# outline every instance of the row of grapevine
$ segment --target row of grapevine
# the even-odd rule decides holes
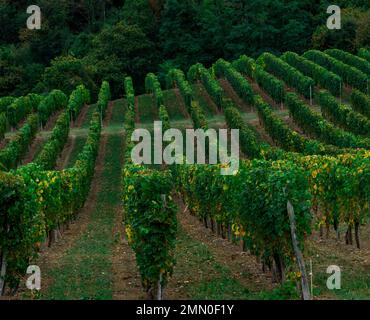
[[[240,97],[249,105],[253,105],[253,92],[251,87],[248,81],[238,72],[234,69],[230,63],[220,58],[213,66],[215,73],[216,77],[222,77],[226,78]]]
[[[241,115],[240,112],[233,104],[230,99],[225,99],[223,104],[224,106],[224,112],[225,118],[228,128],[233,129],[238,129],[239,133],[240,147],[242,152],[247,156],[252,159],[257,158],[261,158],[262,149],[265,148],[265,149],[269,147],[268,145],[259,143],[257,139],[256,133],[246,124]]]
[[[95,112],[92,117],[87,140],[83,149],[79,155],[74,167],[60,171],[45,171],[34,163],[21,167],[16,171],[9,173],[0,172],[0,203],[4,204],[2,208],[2,215],[0,233],[0,240],[2,253],[7,263],[7,269],[5,279],[9,287],[17,287],[21,274],[24,274],[31,259],[39,250],[40,243],[44,242],[47,235],[60,226],[69,222],[83,206],[89,191],[93,175],[100,138],[101,124],[99,112]],[[4,229],[4,222],[8,227]]]
[[[6,133],[8,129],[7,110],[8,106],[12,104],[16,98],[9,96],[4,97],[0,98],[0,140],[1,140],[5,137],[5,133]]]
[[[358,56],[368,61],[369,63],[370,61],[370,51],[364,48],[361,48],[358,53]]]
[[[327,49],[329,50],[325,50],[325,53],[342,62],[349,65],[354,67],[363,72],[369,77],[370,75],[370,62],[360,57],[351,54],[342,50],[336,49]]]
[[[186,105],[190,106],[193,100],[193,91],[191,86],[185,78],[185,76],[182,70],[176,69],[171,69],[168,73],[166,78],[166,82],[167,88],[172,88],[177,87],[182,95]]]
[[[39,105],[43,98],[39,95],[33,94],[29,94],[29,95],[18,98],[11,104],[7,108],[7,118],[10,125],[14,128],[16,127],[18,123],[25,119],[29,114],[37,110],[38,105]]]
[[[97,109],[101,115],[102,119],[103,118],[105,117],[105,113],[109,102],[111,99],[111,93],[110,86],[109,82],[105,81],[103,81],[99,92],[97,105]]]
[[[316,99],[321,108],[323,116],[333,123],[355,134],[359,135],[370,136],[370,121],[366,117],[359,113],[354,111],[350,107],[343,105],[339,104],[335,98],[331,94],[326,91],[322,91],[317,94]]]
[[[274,114],[272,108],[266,103],[265,103],[261,97],[255,97],[255,106],[257,110],[259,118],[265,130],[275,143],[281,147],[286,151],[291,152],[297,152],[304,155],[327,154],[335,155],[345,152],[342,150],[333,146],[323,144],[315,140],[305,138],[293,130],[279,118]]]
[[[124,80],[124,88],[126,99],[128,105],[128,109],[130,110],[134,110],[135,106],[135,95],[133,86],[133,82],[131,77],[126,77]]]
[[[167,87],[170,88],[178,87],[187,107],[187,111],[192,119],[193,123],[195,129],[199,129],[201,128],[207,130],[208,126],[206,118],[203,109],[199,105],[199,104],[194,98],[193,90],[191,86],[187,80],[186,80],[184,75],[182,71],[177,69],[172,69],[168,72],[167,79]]]
[[[7,108],[16,100],[16,98],[11,96],[0,97],[0,113],[7,112]]]
[[[5,138],[5,134],[7,131],[7,118],[5,113],[0,113],[0,141]]]
[[[67,109],[59,117],[53,129],[51,136],[46,143],[34,161],[34,163],[44,170],[51,170],[55,168],[57,160],[65,145],[68,139],[70,127],[70,117]],[[107,82],[103,82],[99,95],[97,110],[100,114],[105,114],[105,110],[109,100],[110,94],[109,84]],[[63,105],[69,105],[73,104],[78,113],[74,115],[77,117],[83,106],[87,101],[80,98],[76,100],[76,94],[82,94],[81,90],[77,87],[76,92],[72,92],[68,104],[64,103],[64,99],[59,101],[63,101]],[[80,106],[76,105],[75,101],[80,101]]]
[[[317,226],[333,224],[338,233],[338,224],[342,222],[347,224],[348,228],[347,234],[351,236],[352,228],[355,227],[356,242],[359,247],[359,241],[358,228],[360,224],[364,222],[367,210],[367,200],[369,196],[369,192],[359,188],[369,189],[365,186],[368,180],[369,174],[369,162],[370,158],[368,153],[358,152],[353,149],[340,149],[331,145],[325,145],[317,141],[304,139],[290,129],[272,113],[271,107],[264,103],[262,99],[256,95],[255,98],[255,105],[259,114],[260,120],[265,123],[265,128],[276,140],[280,145],[288,150],[300,151],[306,154],[312,154],[313,156],[307,157],[303,157],[299,154],[290,152],[278,152],[281,150],[274,148],[267,148],[261,152],[265,159],[285,159],[293,161],[309,172],[310,192],[315,196],[314,206],[316,214]],[[312,165],[317,169],[323,164],[327,169],[332,162],[332,158],[326,157],[316,156],[316,154],[331,154],[339,157],[340,161],[337,161],[333,167],[322,173],[325,178],[319,178],[323,180],[317,181],[320,170],[311,172]],[[242,58],[233,65],[245,71],[245,73],[253,76],[253,60]],[[319,184],[324,184],[326,180],[330,180],[330,186],[337,186],[335,192]],[[333,174],[339,167],[342,174],[336,176]],[[349,205],[353,208],[351,212],[346,211]],[[354,168],[353,159],[359,159]],[[333,217],[333,212],[338,212],[335,220]],[[355,208],[352,206],[357,202],[359,206]],[[353,183],[353,177],[356,177],[356,183]],[[309,112],[309,107],[305,106]],[[344,135],[348,134],[344,131]]]
[[[331,71],[341,77],[344,82],[349,85],[363,92],[367,93],[368,89],[368,76],[361,71],[342,62],[335,59],[323,52],[316,50],[311,50],[304,53],[302,56],[314,62]]]
[[[68,110],[73,121],[77,119],[77,117],[80,113],[80,112],[84,105],[90,103],[90,93],[88,89],[86,89],[84,85],[79,85],[71,94],[68,105]]]
[[[165,131],[171,128],[169,116],[167,109],[165,106],[163,102],[163,95],[160,83],[156,75],[149,73],[146,78],[145,87],[146,85],[146,92],[154,94],[155,99],[158,110],[159,118],[162,121],[163,131]]]
[[[56,166],[56,162],[68,139],[70,124],[70,120],[68,112],[64,111],[57,120],[52,132],[51,136],[43,147],[41,151],[34,160],[34,164],[35,163],[45,170],[52,170]]]
[[[37,111],[39,119],[41,126],[44,126],[52,114],[67,107],[68,99],[67,97],[62,91],[58,90],[54,90],[40,102],[37,108]]]
[[[356,245],[360,249],[359,225],[366,224],[369,210],[369,202],[370,190],[369,186],[370,172],[370,152],[366,151],[356,153],[339,155],[335,157],[324,156],[304,157],[294,160],[301,165],[309,174],[310,191],[313,197],[313,209],[316,219],[316,225],[321,229],[326,226],[329,231],[329,225],[333,225],[339,240],[340,234],[340,230],[339,226],[343,223],[347,225],[346,240],[346,244],[352,244],[352,231],[354,228]]]
[[[264,53],[258,58],[257,63],[261,65],[265,70],[283,80],[284,80],[287,85],[294,88],[301,94],[306,98],[310,98],[313,96],[315,83],[312,78],[305,76],[300,72],[281,59],[277,57],[270,53]]]
[[[286,96],[286,104],[289,110],[290,115],[299,126],[306,132],[313,135],[318,139],[326,143],[343,148],[361,148],[370,149],[370,139],[356,136],[350,133],[337,128],[333,125],[329,123],[320,115],[311,110],[295,93],[288,93]]]
[[[123,190],[124,222],[126,234],[129,244],[133,249],[136,255],[136,261],[138,265],[142,280],[142,285],[148,294],[148,298],[153,299],[155,298],[162,299],[163,293],[163,289],[173,271],[175,261],[173,253],[177,230],[176,207],[170,195],[173,189],[173,178],[170,171],[162,171],[152,170],[143,166],[133,164],[131,158],[131,151],[135,144],[131,140],[131,136],[135,128],[135,112],[133,108],[126,111],[125,120],[126,141],[125,160],[125,165],[123,169]],[[166,110],[162,108],[159,112]]]
[[[198,63],[190,67],[188,73],[187,77],[190,82],[193,83],[196,81],[201,81],[209,94],[212,98],[220,110],[222,107],[222,101],[224,93],[222,88],[218,82],[211,74],[202,64]]]
[[[361,92],[357,90],[353,90],[351,96],[351,104],[353,108],[353,109],[367,117],[369,120],[370,118],[370,99],[368,96]]]
[[[293,52],[285,52],[281,57],[282,61],[283,60],[301,72],[305,75],[311,77],[316,83],[318,85],[330,91],[334,95],[338,97],[341,95],[342,79],[337,75],[332,72],[327,70],[321,66]]]
[[[145,83],[146,92],[154,94],[155,99],[158,110],[164,103],[163,100],[163,94],[160,83],[157,77],[157,76],[152,73],[150,73],[146,76]]]
[[[7,171],[11,169],[15,169],[27,151],[30,145],[34,139],[38,130],[38,126],[39,122],[38,118],[36,114],[30,114],[25,123],[8,144],[4,148],[0,150],[0,170]]]
[[[191,213],[206,221],[210,219],[212,228],[216,222],[223,230],[232,229],[234,237],[244,240],[245,248],[258,257],[267,265],[271,266],[275,262],[281,282],[283,281],[286,269],[290,270],[294,269],[295,254],[292,248],[289,217],[287,213],[287,202],[291,202],[294,208],[296,225],[296,234],[300,249],[304,248],[304,237],[310,230],[311,217],[310,210],[310,196],[307,172],[292,162],[278,161],[252,160],[254,161],[242,161],[238,173],[234,176],[224,176],[219,174],[221,165],[212,166],[208,165],[204,166],[190,165],[176,167],[176,175],[183,198]]]
[[[232,63],[232,66],[239,72],[246,75],[251,78],[255,80],[262,89],[269,93],[269,94],[276,103],[283,103],[285,98],[285,87],[283,82],[264,70],[261,66],[256,64],[254,60],[244,55],[239,58]]]

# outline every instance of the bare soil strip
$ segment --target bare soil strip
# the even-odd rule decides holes
[[[72,127],[74,127],[81,128],[85,120],[87,114],[90,107],[90,105],[85,104],[80,113],[77,119],[73,125]]]
[[[208,93],[204,86],[201,82],[198,82],[197,87],[198,85],[198,92],[204,99],[208,105],[212,110],[214,113],[215,114],[221,114],[220,110],[219,109],[216,104]]]
[[[233,102],[243,111],[248,113],[249,112],[253,112],[253,107],[245,103],[243,99],[240,98],[231,85],[226,79],[219,79],[219,82],[222,87],[226,93]]]
[[[181,113],[184,117],[185,119],[189,119],[190,117],[189,112],[188,114],[187,109],[183,98],[179,90],[180,89],[175,88],[173,89],[177,97],[178,105],[177,105]]]
[[[241,250],[241,246],[234,244],[213,234],[210,229],[206,229],[201,222],[187,211],[181,199],[177,201],[179,206],[178,222],[184,232],[192,239],[205,245],[211,253],[217,263],[229,269],[230,273],[228,277],[239,282],[243,286],[252,292],[256,293],[265,290],[273,289],[272,276],[270,272],[262,273],[261,264],[257,262],[255,257],[248,253]],[[196,285],[209,279],[217,277],[217,272],[205,269],[210,273],[200,270],[201,266],[195,271],[189,260],[189,266],[185,263],[180,266],[176,265],[173,276],[170,281],[166,290],[166,297],[170,299],[187,299],[191,298],[186,289],[188,283]]]

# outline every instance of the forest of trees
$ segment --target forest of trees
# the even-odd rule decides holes
[[[96,95],[101,81],[108,80],[111,84],[114,97],[122,94],[122,82],[125,75],[131,75],[140,91],[144,77],[149,72],[156,72],[161,76],[174,66],[185,70],[194,63],[201,62],[208,66],[219,58],[232,59],[244,54],[255,57],[266,51],[279,54],[289,50],[300,53],[311,48],[324,49],[335,47],[355,53],[359,47],[370,47],[370,0],[338,0],[334,3],[342,7],[342,30],[329,30],[326,26],[326,9],[331,2],[324,0],[30,0],[0,0],[1,31],[0,36],[0,96],[24,94],[30,92],[42,93],[57,88],[68,94],[79,84],[83,83]],[[26,10],[29,5],[39,5],[42,13],[42,30],[28,30],[26,26],[28,15]]]

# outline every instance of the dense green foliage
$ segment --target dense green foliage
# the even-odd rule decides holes
[[[112,97],[122,96],[121,78],[130,75],[138,85],[138,92],[144,92],[144,78],[149,71],[166,75],[171,68],[186,70],[199,61],[208,67],[220,57],[232,61],[244,53],[256,59],[262,52],[268,51],[278,55],[286,51],[303,52],[313,47],[319,49],[338,48],[354,53],[360,48],[369,46],[369,7],[364,0],[348,1],[339,1],[342,11],[343,28],[340,32],[328,30],[326,26],[328,1],[324,0],[315,1],[314,6],[311,0],[252,0],[247,2],[240,0],[196,1],[188,0],[94,0],[74,2],[69,0],[41,0],[37,2],[42,11],[42,30],[38,32],[26,29],[26,9],[29,2],[2,0],[0,4],[0,15],[3,27],[0,37],[0,65],[3,72],[0,82],[0,96],[12,95],[19,96],[32,92],[40,93],[58,89],[69,95],[77,85],[84,84],[95,100],[99,89],[98,84],[105,80],[111,84]]]
[[[310,98],[314,93],[314,86],[315,84],[312,78],[305,76],[300,72],[281,59],[269,53],[264,53],[258,58],[257,62],[267,71],[273,74],[279,78],[285,81],[287,85],[294,88],[301,94],[306,98]]]
[[[160,82],[159,81],[157,77],[157,76],[152,73],[150,73],[146,76],[145,83],[146,92],[154,95],[157,107],[158,109],[162,104],[163,106],[163,95]]]
[[[321,66],[295,53],[291,52],[285,52],[281,58],[288,63],[293,67],[297,69],[304,74],[312,78],[316,83],[318,85],[330,91],[333,95],[337,96],[341,96],[342,83],[342,79],[337,75],[327,70]]]
[[[134,110],[135,106],[135,96],[132,79],[131,77],[126,77],[124,80],[124,89],[128,107],[130,110]]]
[[[173,254],[177,230],[177,222],[176,215],[177,209],[171,196],[172,190],[174,186],[172,174],[168,171],[163,171],[152,170],[143,166],[133,164],[131,158],[131,152],[134,144],[131,140],[131,136],[135,127],[135,110],[129,109],[126,113],[125,122],[126,138],[125,161],[125,165],[122,172],[123,178],[123,190],[124,220],[126,235],[130,245],[136,253],[136,259],[140,272],[143,286],[151,299],[158,295],[159,286],[164,287],[172,273],[175,262]],[[164,128],[170,127],[168,114],[164,106],[160,104],[159,108],[160,118],[164,123]],[[154,79],[148,80],[152,82]],[[151,87],[152,83],[148,83]]]
[[[256,134],[245,122],[242,117],[238,109],[234,106],[230,100],[224,102],[224,110],[225,118],[228,128],[233,129],[238,129],[239,133],[240,147],[242,152],[247,156],[252,159],[257,158],[261,158],[261,146],[257,139]],[[268,145],[265,145],[265,148],[268,148]]]
[[[253,92],[251,87],[249,83],[239,72],[234,69],[230,63],[222,59],[220,59],[215,63],[214,68],[216,76],[226,78],[240,97],[248,104],[251,105],[253,104]]]
[[[368,87],[367,88],[368,79],[367,75],[361,71],[344,63],[333,58],[327,54],[316,50],[311,50],[304,53],[303,56],[308,59],[314,62],[331,71],[341,77],[345,83],[352,86],[357,89],[367,93]]]
[[[29,95],[18,98],[12,103],[7,107],[7,115],[8,121],[11,126],[15,128],[19,122],[23,120],[32,112],[36,111],[40,102],[41,102],[43,98],[41,96],[33,94],[29,94]]]
[[[167,88],[172,88],[177,87],[180,91],[187,106],[190,106],[193,99],[193,93],[192,89],[190,85],[186,79],[184,74],[181,70],[177,69],[171,69],[168,73],[166,78]]]
[[[369,63],[370,61],[370,51],[365,49],[366,48],[361,48],[358,53],[359,56],[364,59],[368,61]]]
[[[103,81],[98,97],[98,100],[97,109],[100,113],[103,119],[105,116],[105,112],[107,108],[108,104],[111,99],[111,95],[110,86],[109,82],[105,81]]]
[[[27,151],[31,143],[35,137],[38,130],[38,124],[39,120],[36,114],[32,114],[28,116],[28,117],[24,125],[19,130],[9,143],[2,149],[0,151],[0,168],[6,170],[15,169],[20,161]]]
[[[329,93],[325,91],[322,91],[317,94],[316,99],[321,108],[323,116],[335,124],[339,126],[358,135],[370,136],[370,121],[364,116],[359,113],[354,111],[349,107],[344,105],[340,105],[335,98]]]
[[[2,209],[0,235],[2,252],[5,256],[7,261],[7,268],[6,279],[10,287],[17,287],[20,277],[24,273],[32,258],[38,253],[40,245],[51,231],[72,220],[83,206],[89,191],[95,165],[100,140],[101,124],[99,112],[95,112],[92,117],[87,140],[74,166],[70,169],[59,171],[45,171],[35,164],[25,165],[10,175],[0,172],[0,201]],[[67,122],[68,116],[63,119]],[[8,228],[4,228],[6,222]],[[35,121],[37,127],[37,117]]]
[[[203,65],[198,63],[192,66],[191,66],[188,72],[188,80],[193,83],[196,81],[201,81],[209,94],[212,98],[217,106],[221,109],[222,107],[223,90],[219,83]]]
[[[56,162],[68,139],[70,121],[68,112],[64,111],[59,117],[55,125],[50,138],[48,140],[34,161],[34,163],[40,166],[44,170],[51,170],[55,168]]]
[[[53,90],[51,93],[40,102],[37,108],[37,112],[39,117],[40,123],[43,125],[45,125],[47,121],[53,113],[54,113],[67,107],[68,99],[67,97],[62,91],[58,90]]]
[[[71,94],[69,99],[68,106],[68,111],[70,112],[71,118],[72,120],[76,120],[80,112],[83,107],[84,106],[90,102],[90,94],[88,90],[82,85],[79,85]]]
[[[195,165],[179,166],[177,171],[178,183],[185,201],[191,212],[204,220],[211,219],[226,230],[228,226],[232,227],[234,233],[239,239],[243,239],[246,247],[270,266],[274,260],[277,265],[292,266],[294,254],[292,250],[289,218],[287,214],[287,200],[292,201],[295,211],[297,226],[297,236],[302,248],[304,235],[310,232],[310,196],[307,172],[293,163],[281,161],[275,162],[256,160],[250,162],[242,162],[238,173],[233,176],[224,176],[219,174],[220,166],[199,166]]]
[[[173,179],[169,171],[164,172],[148,169],[144,167],[132,165],[125,166],[123,174],[124,178],[124,190],[123,194],[125,214],[125,220],[126,232],[129,242],[136,254],[136,259],[140,272],[144,289],[150,294],[154,296],[159,283],[164,287],[169,279],[167,278],[172,274],[174,265],[173,249],[175,244],[177,229],[176,208],[170,195],[173,188]]]
[[[322,116],[311,110],[295,93],[288,93],[286,96],[286,102],[290,115],[299,126],[306,132],[313,135],[323,142],[344,148],[363,148],[370,149],[370,138],[362,138],[354,135],[346,131],[337,128],[333,125],[325,120]]]
[[[330,49],[325,51],[325,54],[326,53],[334,58],[339,60],[358,69],[363,72],[369,76],[370,76],[370,62],[357,56],[351,54],[342,50],[336,49]]]
[[[370,119],[370,99],[368,96],[357,90],[353,90],[351,96],[351,103],[353,108],[358,112],[366,116]]]

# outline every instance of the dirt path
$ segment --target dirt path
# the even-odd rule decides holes
[[[63,234],[63,237],[49,248],[44,248],[37,263],[43,272],[43,282],[41,294],[42,299],[140,299],[145,297],[141,287],[140,277],[137,269],[135,256],[125,239],[122,220],[121,185],[121,173],[123,162],[123,147],[124,139],[122,131],[115,132],[111,130],[103,131],[95,168],[95,173],[88,198],[77,218]],[[103,127],[110,127],[113,111],[113,103],[109,103]]]
[[[264,129],[263,126],[260,125],[259,120],[253,120],[255,121],[250,121],[249,123],[257,132],[263,141],[266,142],[272,146],[276,146],[276,143],[274,143],[273,139],[270,137]]]
[[[62,170],[66,167],[68,163],[73,149],[75,144],[76,137],[70,135],[68,138],[67,142],[60,156],[57,161],[56,168],[56,170]]]
[[[70,131],[69,136],[67,142],[64,147],[57,161],[56,168],[56,170],[62,170],[67,167],[72,152],[76,143],[76,135],[72,135]],[[71,129],[74,128],[82,128],[83,125],[85,121],[90,107],[89,105],[85,105],[81,111],[75,123],[71,124]]]
[[[116,206],[115,211],[116,218],[113,232],[118,238],[117,244],[113,250],[112,263],[113,285],[113,300],[132,300],[145,299],[146,297],[141,285],[141,280],[136,261],[135,254],[129,245],[125,233],[123,223],[123,210],[122,206]]]
[[[187,108],[185,104],[184,100],[179,90],[180,89],[174,88],[175,96],[176,94],[178,104],[177,105],[181,113],[185,119],[189,119],[190,117],[189,113],[187,112]]]
[[[90,105],[85,104],[80,113],[77,119],[73,125],[72,127],[76,128],[81,128],[85,120],[87,114],[90,107]]]
[[[232,87],[230,83],[225,79],[219,79],[219,82],[222,87],[230,99],[244,112],[253,112],[253,106],[251,106],[245,103],[242,98],[239,97],[239,96]]]
[[[214,101],[213,100],[206,90],[201,82],[198,82],[197,87],[198,85],[198,94],[201,95],[213,112],[213,113],[217,115],[221,114],[221,112]]]
[[[30,163],[34,160],[37,153],[41,150],[43,145],[47,140],[43,135],[46,132],[52,131],[59,117],[63,111],[64,110],[61,110],[52,115],[48,120],[42,131],[38,132],[36,137],[32,143],[27,154],[24,158],[22,162],[22,165],[26,165]]]
[[[69,250],[74,246],[77,240],[86,230],[90,221],[92,211],[96,204],[97,195],[100,191],[103,167],[104,165],[103,161],[105,156],[107,136],[102,136],[99,148],[99,152],[96,161],[94,178],[93,178],[89,195],[82,210],[78,214],[77,219],[70,224],[70,228],[63,233],[62,237],[58,242],[53,244],[50,248],[46,248],[41,254],[38,264],[43,272],[43,285],[42,292],[46,292],[51,284],[52,282],[52,278],[49,273],[51,269],[58,267],[58,263],[67,252]]]
[[[248,253],[242,251],[240,246],[231,243],[213,234],[210,229],[206,229],[200,221],[195,217],[189,214],[181,200],[178,200],[179,209],[178,218],[179,227],[176,258],[177,260],[173,276],[170,280],[166,292],[166,299],[202,299],[206,298],[223,299],[241,298],[248,299],[263,290],[268,290],[273,288],[271,273],[263,273],[261,269],[261,265],[257,263],[255,258]]]

